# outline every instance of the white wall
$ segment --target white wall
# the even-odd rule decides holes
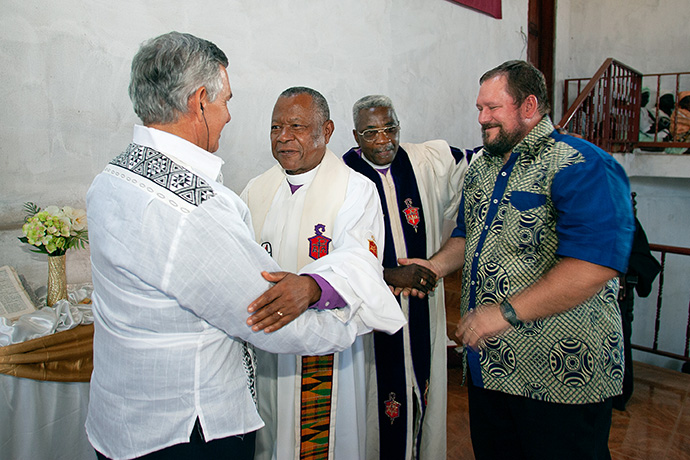
[[[690,71],[690,49],[688,45],[687,22],[690,17],[690,2],[683,0],[557,0],[555,73],[556,85],[555,118],[560,119],[562,112],[561,102],[564,78],[591,77],[606,59],[611,57],[645,74]],[[690,247],[690,156],[646,155],[617,156],[630,176],[631,190],[637,193],[638,217],[652,243],[685,247]],[[689,297],[688,278],[690,271],[690,256],[669,256],[663,299],[660,349],[682,354],[684,350],[685,330]],[[654,319],[656,307],[656,290],[647,299],[636,299],[632,342],[652,346]],[[680,370],[680,362],[635,351],[634,359]],[[681,81],[681,89],[690,90],[690,78]]]
[[[404,142],[443,138],[457,146],[474,146],[480,143],[474,105],[480,74],[506,60],[527,57],[521,32],[526,28],[527,0],[504,1],[502,21],[446,0],[276,0],[187,2],[176,0],[64,1],[3,0],[0,21],[0,170],[0,265],[12,264],[34,284],[44,283],[45,257],[28,253],[17,240],[24,201],[82,207],[91,179],[130,142],[132,125],[138,122],[127,95],[130,61],[143,40],[174,30],[188,32],[215,42],[230,57],[229,74],[234,97],[230,104],[232,120],[224,130],[218,154],[225,160],[225,184],[239,193],[249,179],[273,165],[267,128],[277,94],[291,85],[308,85],[322,92],[329,102],[336,128],[330,147],[337,153],[344,153],[352,144],[351,106],[359,97],[373,93],[387,94],[396,102]],[[88,251],[68,253],[68,283],[88,279]]]
[[[562,113],[562,103],[563,79],[591,77],[606,59],[611,57],[644,74],[668,72],[690,72],[690,49],[687,30],[690,16],[690,1],[680,0],[557,0],[555,71],[556,93],[554,104],[556,119],[560,120]]]
[[[631,187],[638,195],[638,217],[651,243],[674,246],[690,247],[690,183],[690,178],[670,178],[662,179],[651,177],[631,177]],[[685,334],[688,321],[688,307],[690,300],[690,256],[669,254],[666,259],[665,276],[660,323],[659,349],[683,355],[685,344]],[[658,290],[656,286],[648,298],[636,298],[634,307],[633,343],[651,347],[653,343]],[[657,356],[634,350],[634,359],[669,368],[680,370],[681,362],[673,359]],[[660,262],[660,253],[654,253]]]

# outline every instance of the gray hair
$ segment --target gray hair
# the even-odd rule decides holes
[[[187,34],[171,32],[144,42],[132,61],[129,95],[136,113],[145,125],[175,123],[180,115],[188,111],[188,99],[200,88],[205,86],[210,102],[214,101],[223,88],[222,74],[219,66],[228,67],[228,60],[225,54],[212,42]]]
[[[298,86],[296,87],[292,87],[285,90],[281,93],[279,97],[291,97],[303,94],[311,96],[313,105],[314,105],[320,119],[321,125],[330,119],[330,112],[328,104],[325,98],[322,94],[315,90],[307,87]]]
[[[382,95],[369,95],[360,99],[353,105],[352,114],[355,128],[357,127],[360,120],[360,113],[362,110],[366,110],[377,107],[382,107],[390,109],[395,119],[397,119],[397,117],[392,101],[389,97]]]

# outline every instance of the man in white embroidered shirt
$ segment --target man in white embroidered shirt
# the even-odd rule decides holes
[[[231,119],[226,105],[232,96],[226,69],[228,61],[224,53],[212,43],[187,34],[173,32],[145,42],[133,60],[129,92],[136,112],[146,126],[135,126],[133,143],[95,178],[87,196],[94,294],[94,365],[86,430],[99,458],[213,459],[221,458],[253,459],[255,431],[264,425],[255,407],[253,355],[246,342],[271,352],[321,354],[346,349],[359,334],[372,330],[365,320],[348,305],[336,310],[311,309],[288,325],[270,334],[253,330],[248,323],[247,306],[270,288],[260,272],[278,272],[279,267],[254,240],[248,208],[235,194],[218,182],[222,160],[210,153],[217,150],[221,130]],[[281,273],[274,276],[281,288],[270,292],[299,292],[297,296],[279,295],[272,305],[290,311],[321,299],[320,289],[312,277]],[[404,320],[393,319],[391,329],[398,329]]]

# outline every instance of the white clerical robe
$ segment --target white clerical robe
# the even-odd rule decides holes
[[[277,167],[250,181],[242,195],[252,211],[258,241],[268,249],[284,270],[321,275],[349,305],[349,315],[356,314],[368,328],[394,333],[406,322],[399,306],[383,279],[380,257],[383,253],[384,229],[381,208],[375,187],[369,180],[348,168],[328,150],[321,164],[313,170],[299,176],[288,176]],[[301,376],[298,372],[298,358],[294,355],[272,355],[264,353],[259,356],[257,381],[259,396],[259,411],[268,427],[259,431],[256,459],[290,460],[299,457],[299,396]],[[364,458],[367,430],[366,421],[366,393],[364,351],[360,337],[349,349],[336,353],[332,403],[336,406],[331,421],[331,439],[328,457],[343,460]],[[328,254],[315,260],[309,259],[304,239],[313,235],[315,226],[329,221],[323,234],[331,239]],[[301,186],[293,195],[288,182]],[[315,209],[324,209],[323,222]],[[271,195],[268,202],[263,198],[265,194]],[[252,194],[262,197],[254,200]]]

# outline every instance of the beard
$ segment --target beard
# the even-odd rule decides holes
[[[526,135],[526,125],[520,120],[517,128],[513,131],[506,131],[500,123],[487,123],[482,125],[482,138],[485,151],[489,156],[496,157],[502,157],[513,149]],[[500,129],[493,140],[489,140],[486,130],[497,126]]]

